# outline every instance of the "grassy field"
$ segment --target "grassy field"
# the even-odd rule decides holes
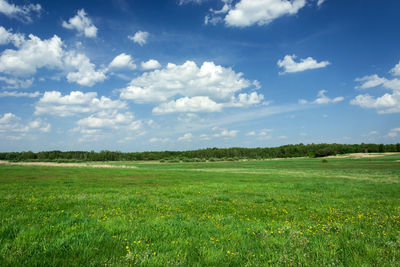
[[[400,154],[376,158],[360,159],[330,159],[324,164],[321,159],[296,159],[261,161],[200,163],[106,163],[138,166],[138,169],[28,166],[0,166],[0,266],[123,266],[127,265],[164,266],[347,266],[400,266]]]

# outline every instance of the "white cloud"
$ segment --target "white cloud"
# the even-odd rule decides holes
[[[394,138],[397,137],[400,132],[400,128],[393,128],[395,129],[391,129],[388,134],[388,137]]]
[[[376,87],[384,84],[384,83],[388,81],[384,78],[382,78],[375,74],[376,75],[365,76],[361,78],[356,78],[355,80],[356,82],[360,82],[363,83],[359,86],[356,86],[357,89],[366,89]]]
[[[236,136],[239,131],[237,130],[229,130],[225,129],[213,128],[213,130],[220,130],[220,132],[214,134],[213,136],[219,138],[217,137],[230,138],[236,137]]]
[[[327,104],[340,102],[344,100],[344,97],[340,96],[341,97],[330,98],[325,95],[328,91],[326,90],[320,90],[317,95],[317,97],[314,101],[310,102],[306,100],[302,99],[299,100],[299,103],[304,105],[305,104],[311,103],[312,104]]]
[[[337,97],[333,98],[333,99],[326,96],[327,90],[320,90],[317,95],[317,99],[312,103],[319,104],[324,104],[335,103],[340,102],[344,100],[344,97]]]
[[[157,60],[151,59],[146,62],[141,62],[141,68],[144,70],[150,70],[157,69],[161,67],[161,65]]]
[[[76,128],[72,129],[72,132],[77,132],[81,134],[79,140],[80,142],[89,141],[98,141],[107,137],[113,137],[119,143],[135,139],[136,138],[145,134],[143,130],[143,123],[140,121],[135,121],[133,113],[129,112],[121,113],[116,110],[103,110],[85,118],[78,120]]]
[[[0,0],[0,13],[2,13],[8,17],[11,18],[15,18],[23,22],[28,23],[32,22],[32,13],[36,13],[39,16],[42,9],[40,4],[29,4],[21,6],[16,5],[12,4],[5,0]]]
[[[38,68],[46,67],[51,69],[58,68],[62,68],[63,64],[62,60],[63,54],[63,44],[60,38],[55,35],[50,39],[41,41],[41,39],[31,34],[29,35],[29,39],[21,43],[18,50],[7,49],[3,51],[0,57],[0,72],[16,76],[25,76],[35,74]]]
[[[0,114],[0,136],[4,137],[8,139],[12,139],[19,140],[25,136],[29,133],[35,132],[41,132],[45,133],[51,131],[51,124],[44,122],[40,119],[37,119],[33,121],[22,123],[19,117],[11,113],[7,113],[3,115]]]
[[[77,125],[81,127],[81,129],[111,129],[118,130],[122,128],[128,128],[133,131],[139,130],[142,126],[141,121],[134,121],[134,115],[130,112],[120,113],[116,110],[104,110],[93,114],[88,117],[78,120]]]
[[[351,100],[350,104],[359,106],[363,108],[372,108],[377,110],[378,114],[396,113],[400,113],[400,80],[395,78],[391,80],[384,78],[379,77],[379,76],[375,74],[361,78],[354,79],[358,82],[362,82],[360,86],[355,87],[365,89],[381,86],[392,91],[392,93],[387,93],[379,97],[375,97],[368,94],[362,94],[358,95],[352,100]],[[399,62],[390,72],[394,75],[397,75],[397,68],[400,68]]]
[[[67,77],[68,82],[75,82],[80,85],[92,87],[96,82],[103,82],[107,78],[106,73],[107,69],[99,70],[95,70],[95,66],[86,55],[78,53],[72,52],[68,52],[64,60],[66,65],[74,68],[78,71],[74,72],[68,72]]]
[[[149,32],[139,31],[132,36],[128,36],[128,38],[134,42],[140,44],[138,45],[142,46],[147,43],[147,40],[149,36]]]
[[[127,87],[121,90],[120,98],[125,99],[129,99],[139,103],[159,103],[169,101],[175,96],[182,96],[191,98],[198,96],[207,97],[217,103],[222,102],[228,103],[235,98],[235,93],[241,91],[242,89],[250,87],[252,83],[242,77],[243,73],[236,73],[230,68],[226,68],[216,65],[212,62],[204,62],[200,68],[192,61],[187,61],[181,65],[169,63],[165,68],[142,74],[140,77],[133,79]]]
[[[153,113],[158,114],[176,113],[197,112],[218,112],[222,110],[222,105],[215,102],[208,97],[200,96],[196,96],[191,98],[187,97],[181,98],[174,101],[174,100],[167,103],[163,103],[153,109]]]
[[[1,87],[3,88],[12,89],[16,89],[27,88],[31,86],[33,84],[34,78],[24,80],[24,79],[11,78],[7,77],[0,76],[0,81],[1,81],[7,84],[8,85]]]
[[[34,98],[40,96],[40,92],[37,91],[32,93],[24,92],[18,92],[2,91],[4,92],[0,92],[0,97],[23,97]]]
[[[87,15],[83,8],[82,10],[78,10],[77,15],[73,16],[75,17],[70,18],[68,22],[64,21],[63,20],[62,26],[65,28],[73,30],[77,30],[79,34],[83,35],[86,37],[93,38],[97,36],[97,27],[93,25],[92,21],[91,20]]]
[[[394,66],[390,71],[390,73],[394,76],[400,76],[400,62]]]
[[[291,1],[283,0],[242,0],[236,4],[234,8],[230,8],[229,12],[227,14],[224,19],[226,25],[230,26],[241,27],[245,27],[250,26],[255,24],[260,25],[265,25],[270,23],[274,20],[280,17],[287,15],[292,15],[296,14],[299,10],[305,6],[307,0],[295,0]]]
[[[372,108],[376,109],[379,114],[394,113],[399,113],[400,111],[400,91],[394,91],[392,95],[387,93],[380,97],[374,98],[376,97],[371,96],[368,94],[359,95],[354,98],[350,103],[353,105],[357,105],[363,108]]]
[[[259,94],[256,92],[249,93],[251,94],[243,93],[239,94],[236,98],[233,98],[232,102],[225,105],[228,106],[243,107],[260,104],[264,99],[264,98],[263,94]],[[264,102],[264,104],[268,104],[268,102]]]
[[[317,6],[321,6],[326,0],[318,0],[317,5]]]
[[[280,72],[279,74],[291,73],[300,72],[311,69],[323,68],[329,65],[331,63],[327,61],[318,62],[311,57],[309,57],[305,59],[300,59],[300,62],[295,62],[296,56],[294,55],[286,55],[283,60],[279,60],[277,64],[279,67],[284,68],[284,72]]]
[[[246,136],[255,136],[256,134],[256,132],[255,131],[251,131],[247,133],[246,132]]]
[[[109,65],[109,68],[124,69],[136,69],[137,66],[136,65],[133,61],[132,57],[131,56],[124,53],[121,54],[115,57]]]
[[[16,35],[4,30],[0,26],[0,40],[6,40],[3,42],[11,42],[18,48],[15,50],[11,49],[7,49],[0,54],[0,72],[14,76],[25,76],[34,75],[39,68],[56,69],[67,73],[67,80],[70,82],[75,82],[81,85],[88,86],[93,86],[95,83],[104,81],[106,78],[106,69],[96,70],[94,64],[90,62],[89,58],[85,55],[74,51],[65,51],[63,42],[58,36],[54,35],[51,39],[43,40],[33,35],[29,35],[29,39],[25,41],[24,36]],[[11,78],[0,78],[0,80],[6,82],[9,88],[25,88],[30,86],[33,82],[33,78],[24,81]]]
[[[5,45],[11,43],[15,46],[18,47],[25,41],[25,38],[23,34],[18,34],[20,33],[15,34],[10,31],[11,30],[6,30],[4,27],[0,26],[0,45]]]
[[[178,137],[178,141],[182,141],[189,142],[192,140],[193,136],[191,133],[188,133],[184,134],[184,136]]]
[[[85,93],[78,91],[74,91],[67,95],[63,96],[61,92],[55,91],[51,91],[49,92],[45,92],[44,94],[35,105],[35,115],[47,115],[63,117],[79,115],[80,114],[97,112],[107,110],[113,110],[122,109],[126,108],[126,103],[118,100],[112,100],[108,98],[103,96],[99,99],[96,92],[91,92]]]

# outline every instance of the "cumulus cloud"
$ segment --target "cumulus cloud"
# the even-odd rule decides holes
[[[6,0],[0,0],[0,13],[2,13],[8,17],[17,19],[23,22],[28,23],[32,22],[32,16],[35,12],[37,16],[39,16],[42,9],[41,5],[39,4],[28,4],[20,6],[13,4],[10,3]]]
[[[161,65],[157,60],[151,59],[146,62],[141,62],[141,68],[144,70],[150,70],[157,69],[161,67]]]
[[[95,83],[105,81],[107,69],[96,70],[95,66],[86,55],[73,51],[65,51],[63,42],[59,37],[55,35],[51,38],[46,40],[42,40],[34,35],[29,35],[29,39],[26,41],[23,35],[13,34],[0,27],[0,39],[3,43],[12,42],[18,49],[7,49],[0,54],[0,72],[16,77],[24,77],[34,75],[38,69],[43,68],[54,70],[60,70],[66,73],[68,82],[75,82],[84,86],[93,86]],[[0,78],[0,80],[10,85],[6,88],[24,88],[29,87],[32,83],[34,79],[29,79],[25,81],[7,77]]]
[[[200,96],[196,96],[191,98],[188,97],[180,98],[175,101],[174,100],[167,103],[163,103],[153,109],[153,113],[158,114],[176,113],[185,112],[218,112],[222,110],[222,105],[215,102],[208,97]]]
[[[179,136],[177,140],[180,141],[190,142],[192,140],[193,136],[191,133],[188,133],[184,134],[184,135],[180,137]]]
[[[256,92],[249,93],[251,94],[243,93],[239,94],[236,98],[233,98],[232,102],[225,105],[226,106],[243,107],[255,105],[262,103],[266,105],[269,103],[267,102],[263,102],[264,98],[263,94],[259,94]]]
[[[126,108],[126,103],[119,100],[112,100],[106,97],[97,98],[97,92],[91,92],[85,93],[78,91],[74,91],[67,95],[62,96],[61,92],[55,91],[51,91],[43,93],[44,94],[35,105],[35,115],[46,115],[57,116],[62,117],[73,116],[81,114],[97,112],[107,110],[115,110],[122,109]]]
[[[23,34],[16,33],[12,33],[11,30],[6,30],[4,27],[0,26],[0,45],[5,45],[11,43],[15,46],[18,47],[25,41],[25,38]]]
[[[24,92],[19,92],[11,91],[13,92],[7,91],[2,91],[4,92],[0,92],[0,97],[22,97],[35,98],[40,96],[40,92],[37,91],[32,93]]]
[[[305,59],[300,59],[300,63],[295,61],[296,57],[295,55],[286,55],[283,60],[279,60],[277,64],[279,67],[284,69],[284,71],[278,74],[282,74],[300,72],[311,69],[323,68],[329,65],[330,63],[331,62],[327,61],[318,62],[314,59],[311,57],[309,57]]]
[[[21,118],[11,113],[6,113],[2,115],[0,113],[0,136],[4,137],[8,139],[13,139],[17,140],[22,138],[29,133],[35,132],[41,132],[45,133],[51,131],[51,125],[39,119],[32,121],[25,122],[21,122]]]
[[[96,70],[94,64],[90,62],[90,59],[86,55],[78,53],[72,52],[68,52],[64,60],[67,66],[72,67],[77,70],[74,72],[68,72],[67,77],[68,82],[75,82],[80,85],[87,86],[91,87],[98,82],[103,82],[107,78],[106,73],[107,69],[100,70]]]
[[[321,6],[326,0],[318,0],[317,5],[317,6]]]
[[[377,97],[372,96],[369,94],[362,94],[358,95],[353,99],[351,100],[350,104],[359,106],[363,108],[376,109],[378,114],[396,113],[400,113],[400,80],[396,78],[392,79],[383,78],[375,74],[373,75],[367,76],[360,78],[355,79],[356,82],[360,82],[362,84],[355,88],[367,89],[379,86],[392,91],[391,93],[385,93],[384,95]],[[390,73],[393,75],[397,75],[397,68],[400,68],[399,62],[395,67],[391,69]]]
[[[397,137],[400,132],[400,128],[393,128],[395,129],[391,129],[388,134],[388,137],[394,138]]]
[[[72,132],[81,134],[79,140],[80,142],[87,141],[97,141],[102,139],[106,137],[111,137],[116,138],[118,142],[123,142],[135,139],[135,138],[144,134],[142,121],[135,121],[133,113],[129,112],[122,113],[117,110],[102,110],[87,117],[81,119],[76,122],[77,126],[76,128],[72,129]],[[118,137],[122,134],[125,137]],[[118,136],[115,134],[118,133]]]
[[[242,77],[243,73],[236,73],[230,68],[226,68],[216,65],[212,62],[204,62],[199,68],[194,61],[187,61],[181,65],[177,65],[170,63],[162,69],[144,73],[140,77],[133,79],[127,87],[121,90],[120,98],[132,100],[138,103],[161,103],[169,101],[176,96],[183,96],[187,98],[179,102],[184,103],[192,104],[200,99],[192,97],[208,97],[207,101],[210,105],[211,100],[217,103],[227,103],[235,98],[235,93],[252,86],[252,83]],[[218,105],[213,105],[214,110],[219,110]],[[170,106],[175,105],[172,102]]]
[[[64,21],[63,21],[62,25],[64,28],[78,31],[78,34],[83,35],[86,37],[91,38],[95,38],[97,35],[97,30],[98,30],[96,26],[94,26],[91,20],[83,9],[77,11],[77,13],[74,17],[70,18],[68,22]]]
[[[394,66],[390,71],[390,73],[394,76],[400,76],[400,62]]]
[[[138,31],[132,36],[128,36],[128,38],[134,42],[140,44],[138,45],[142,46],[147,43],[147,40],[149,36],[149,33],[144,31]]]
[[[121,54],[115,57],[109,65],[109,68],[111,69],[115,68],[113,69],[136,69],[137,66],[136,65],[133,61],[132,57],[131,56],[124,53]]]
[[[395,91],[391,94],[387,93],[380,97],[376,98],[368,94],[359,95],[354,98],[350,103],[353,105],[357,105],[363,108],[372,108],[376,109],[379,114],[395,113],[399,113],[400,111],[400,93],[399,91]]]
[[[135,131],[141,128],[141,121],[134,121],[134,117],[133,113],[129,112],[121,113],[116,110],[104,110],[93,114],[88,117],[78,120],[77,125],[81,127],[81,129],[111,129],[118,130],[122,128],[128,128],[133,131]]]
[[[18,50],[6,49],[0,56],[0,72],[16,76],[26,76],[35,74],[38,68],[46,67],[51,69],[58,68],[62,68],[63,64],[62,58],[63,54],[62,41],[58,36],[54,35],[51,39],[43,40],[31,34],[28,40],[22,42],[18,48]]]
[[[286,15],[292,15],[296,14],[299,10],[305,6],[307,0],[295,0],[291,1],[283,0],[241,0],[233,7],[227,6],[225,9],[225,5],[227,5],[227,1],[223,1],[224,5],[223,11],[227,13],[224,19],[226,25],[236,27],[244,27],[251,26],[256,24],[260,26],[262,25],[266,25],[279,18]]]
[[[344,97],[340,96],[341,97],[330,98],[326,96],[327,90],[320,90],[317,95],[317,98],[313,101],[310,102],[306,100],[302,99],[299,100],[299,103],[302,104],[309,104],[307,103],[316,104],[328,104],[340,102],[344,100]]]

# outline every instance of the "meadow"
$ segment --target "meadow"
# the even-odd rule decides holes
[[[239,266],[400,266],[400,154],[381,157],[357,159],[345,158],[314,159],[306,158],[252,161],[177,163],[143,162],[107,162],[108,165],[136,165],[137,169],[0,165],[0,266]]]

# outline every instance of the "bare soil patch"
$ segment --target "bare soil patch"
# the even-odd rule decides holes
[[[329,156],[325,158],[369,158],[386,156],[391,155],[400,154],[399,152],[388,152],[384,153],[359,153],[345,154],[343,155]]]
[[[96,164],[78,163],[65,163],[45,162],[18,162],[0,161],[0,165],[11,165],[32,166],[40,166],[61,167],[78,167],[99,168],[124,168],[135,169],[138,167],[134,166],[120,165],[100,164]]]

